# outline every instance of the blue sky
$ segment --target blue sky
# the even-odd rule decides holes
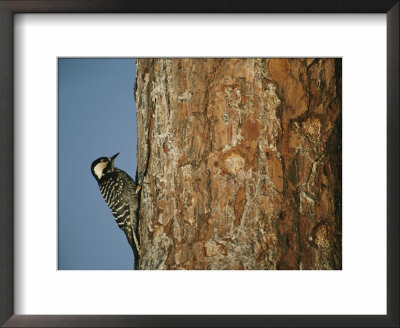
[[[135,59],[89,58],[59,58],[58,63],[58,254],[58,268],[70,270],[133,269],[133,254],[124,234],[118,227],[110,211],[100,193],[97,183],[90,171],[91,162],[102,156],[110,156],[120,152],[114,164],[135,179],[137,138],[136,131],[136,107],[133,93],[136,69]]]

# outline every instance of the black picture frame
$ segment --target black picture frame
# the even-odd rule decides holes
[[[205,0],[199,1],[167,0],[90,0],[86,1],[62,0],[38,0],[32,1],[0,0],[0,148],[1,152],[0,161],[0,323],[5,327],[138,327],[166,326],[185,327],[211,326],[216,327],[358,327],[399,327],[399,161],[399,0],[274,0],[270,1],[252,0]],[[19,233],[13,230],[13,139],[13,17],[15,13],[385,13],[387,17],[387,315],[254,315],[250,316],[198,315],[193,316],[183,315],[134,315],[130,316],[122,315],[113,316],[109,315],[14,315],[13,304],[13,233]]]

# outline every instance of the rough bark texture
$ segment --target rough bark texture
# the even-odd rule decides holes
[[[139,230],[142,247],[141,269],[341,269],[341,59],[138,59],[135,92],[137,108],[138,140],[138,179],[144,179],[141,197]]]

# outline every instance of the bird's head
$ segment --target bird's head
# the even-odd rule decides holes
[[[96,180],[98,181],[104,176],[114,171],[114,159],[120,154],[118,153],[110,157],[101,157],[92,162],[91,169],[91,171]]]

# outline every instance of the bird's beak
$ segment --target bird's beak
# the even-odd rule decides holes
[[[120,154],[118,153],[114,155],[109,159],[112,161]]]

